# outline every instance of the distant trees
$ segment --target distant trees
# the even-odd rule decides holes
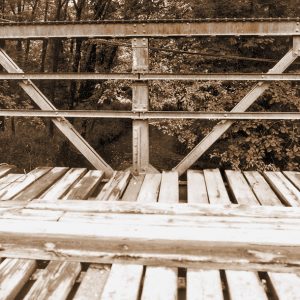
[[[0,18],[4,21],[69,21],[119,19],[156,19],[244,17],[293,17],[300,15],[300,0],[281,0],[277,1],[265,0],[221,0],[217,1],[205,0],[45,0],[0,0]],[[197,55],[190,55],[150,50],[151,71],[167,72],[265,72],[273,65],[269,63],[251,62],[221,58],[227,54],[241,56],[279,59],[291,45],[289,38],[276,39],[272,37],[256,38],[232,37],[226,38],[206,37],[208,38],[151,39],[150,44],[156,47],[214,54],[220,56],[216,58]],[[299,126],[293,122],[257,122],[238,122],[207,155],[205,160],[236,168],[300,168],[299,143],[300,137]],[[6,48],[24,70],[47,72],[69,71],[74,72],[107,72],[130,71],[130,49],[94,39],[45,39],[40,41],[6,41]],[[176,82],[162,83],[154,82],[150,84],[151,109],[201,111],[230,110],[253,84],[245,82]],[[58,108],[111,108],[128,108],[128,103],[131,99],[130,82],[112,82],[106,81],[96,82],[39,82],[40,87]],[[294,111],[300,109],[298,83],[272,83],[270,89],[250,108],[259,111]],[[192,121],[159,122],[154,125],[162,130],[178,138],[178,151],[185,153],[189,150],[207,134],[215,123]],[[0,87],[0,106],[7,108],[16,107],[32,107],[30,101],[20,91],[18,96],[10,97],[7,83]],[[101,138],[105,122],[86,121],[75,125],[86,135],[90,137],[97,145],[97,139],[103,143],[110,138]],[[116,137],[122,132],[122,126],[116,126]],[[43,126],[39,120],[33,126]],[[15,83],[11,83],[13,90],[17,91]],[[299,70],[299,66],[295,66],[293,70]]]

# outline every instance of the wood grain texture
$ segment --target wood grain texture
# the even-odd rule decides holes
[[[100,265],[90,265],[80,284],[80,285],[73,299],[74,300],[96,300],[101,299],[101,296],[110,271],[110,266],[106,265],[102,265],[98,264]]]
[[[0,195],[0,199],[3,200],[9,200],[14,198],[15,197],[25,189],[38,180],[48,172],[52,169],[51,168],[45,167],[40,167],[42,168],[37,168],[27,174],[24,175],[20,178],[11,184],[6,187],[5,189],[1,190]]]
[[[243,175],[241,171],[236,171],[226,170],[225,173],[228,181],[229,187],[237,203],[251,206],[252,205],[257,205],[257,199],[254,194]]]
[[[128,182],[130,179],[130,172],[128,171],[115,171],[113,176],[112,177],[105,185],[101,191],[96,197],[95,200],[102,201],[113,201],[117,199],[121,198],[122,195],[126,187]]]
[[[300,172],[286,171],[282,173],[300,190]]]
[[[208,169],[203,171],[204,173],[205,180],[210,204],[231,204],[230,198],[229,197],[225,186],[220,172],[218,169]]]
[[[227,282],[229,290],[230,299],[235,300],[254,300],[252,299],[261,300],[268,300],[268,299],[261,282],[257,274],[253,272],[241,271],[235,271],[227,270],[226,273]]]
[[[11,259],[7,258],[1,263],[0,268],[0,299],[5,300],[13,300],[17,295],[30,277],[36,269],[36,262],[33,260],[15,259]]]
[[[104,172],[103,171],[95,170],[91,170],[86,173],[69,191],[63,198],[64,199],[70,199],[74,200],[81,199],[86,199],[92,194],[99,184],[104,176]]]
[[[279,196],[283,202],[285,204],[289,206],[300,206],[300,192],[284,175],[280,172],[264,172],[263,174],[268,182],[274,190]]]
[[[206,185],[203,173],[203,171],[193,170],[188,170],[187,175],[187,191],[188,203],[209,203],[208,198]]]
[[[269,185],[268,184],[264,178],[259,172],[255,171],[245,171],[247,172],[243,172],[249,184],[256,196],[261,205],[269,205],[267,206],[281,205],[281,201],[280,200]]]
[[[72,168],[59,180],[53,185],[44,193],[39,197],[45,201],[50,201],[54,198],[58,199],[63,197],[69,190],[69,189],[81,179],[87,171],[85,168]]]
[[[102,300],[136,300],[138,299],[143,271],[143,266],[141,265],[113,264],[106,283],[101,297]]]
[[[81,270],[81,265],[77,262],[63,262],[51,261],[45,270],[33,285],[23,300],[34,300],[45,299],[62,300],[66,299],[69,293],[75,282],[75,281]]]
[[[35,198],[37,198],[49,188],[60,178],[67,172],[68,168],[63,168],[57,167],[52,169],[46,174],[38,180],[25,189],[15,197],[14,196],[14,200],[31,200]]]

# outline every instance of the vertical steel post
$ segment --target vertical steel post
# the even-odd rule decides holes
[[[144,173],[146,172],[149,166],[149,124],[148,120],[133,120],[133,172],[137,174]],[[148,51],[148,39],[144,38],[132,39],[133,60],[132,69],[132,73],[141,73],[148,72],[149,68]],[[149,107],[149,93],[148,82],[136,81],[132,86],[132,112],[144,112],[148,111]]]

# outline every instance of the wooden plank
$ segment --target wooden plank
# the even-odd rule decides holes
[[[26,188],[13,199],[15,200],[31,200],[38,197],[43,193],[50,187],[60,178],[67,172],[68,168],[58,167],[56,167],[50,170],[50,171],[37,181],[33,183],[33,184]]]
[[[159,300],[157,299],[172,300],[177,299],[177,270],[173,268],[153,267],[147,267],[145,277],[143,289],[141,299],[144,300]]]
[[[230,200],[220,172],[218,169],[208,169],[203,171],[204,173],[205,180],[208,194],[209,202],[212,204],[230,204],[231,202]]]
[[[177,268],[153,267],[147,267],[145,274],[144,283],[141,300],[154,299],[168,299],[173,300],[177,299]],[[161,176],[161,182],[158,201],[161,203],[177,203],[179,200],[179,191],[178,174],[175,172],[163,172]],[[152,195],[148,192],[148,198],[141,197],[138,201],[146,202],[147,200],[152,198],[153,203],[157,201],[157,190],[152,189]],[[160,185],[153,185],[158,189]],[[161,285],[163,281],[163,288]]]
[[[226,276],[230,297],[231,300],[254,300],[252,299],[261,300],[266,300],[268,299],[265,292],[261,282],[257,274],[253,272],[241,271],[235,271],[229,270],[231,271],[226,271]]]
[[[0,191],[7,187],[7,186],[11,184],[22,177],[24,175],[22,174],[10,174],[6,175],[7,176],[1,178],[0,181]]]
[[[95,300],[102,299],[101,296],[110,271],[110,266],[104,265],[91,265],[88,269],[82,280],[78,289],[73,299],[74,300]]]
[[[95,170],[91,170],[86,173],[64,197],[63,199],[71,199],[75,200],[80,199],[87,199],[95,190],[101,181],[104,176],[104,172],[103,171]]]
[[[26,204],[26,208],[34,209],[57,210],[62,210],[67,212],[100,213],[129,214],[157,215],[196,216],[208,216],[231,217],[238,217],[271,218],[281,218],[298,220],[300,217],[300,207],[294,207],[262,206],[253,206],[249,207],[242,205],[223,205],[189,204],[157,203],[138,203],[118,201],[106,202],[99,201],[59,200],[50,198],[54,202],[43,202],[40,200],[34,200]],[[25,206],[25,204],[19,201],[0,202],[0,207],[13,207],[17,205]]]
[[[286,177],[300,190],[300,172],[286,171],[284,172],[283,172]]]
[[[51,168],[45,167],[41,167],[35,169],[29,173],[24,175],[21,179],[19,179],[8,186],[4,189],[0,191],[0,196],[1,200],[9,200],[15,197],[25,189],[38,180],[48,172],[49,172]],[[22,181],[18,181],[22,179]]]
[[[12,218],[15,216],[24,220],[34,218],[41,219],[43,216],[50,220],[56,220],[57,217],[62,221],[85,223],[90,223],[108,225],[113,225],[117,226],[121,223],[125,226],[153,226],[176,227],[210,228],[220,228],[255,229],[288,230],[286,229],[297,230],[300,226],[300,220],[281,218],[271,218],[235,217],[201,216],[185,216],[155,215],[119,214],[103,214],[91,213],[69,212],[58,211],[38,210],[33,210],[27,209],[12,211],[8,209],[3,209],[2,215],[0,217],[2,219]],[[26,211],[30,212],[26,214],[21,212]],[[65,214],[63,216],[59,217],[61,214]]]
[[[140,287],[143,271],[143,266],[139,265],[129,265],[113,264],[107,281],[105,285],[101,299],[108,299],[106,300],[115,299],[126,299],[130,300],[133,299],[137,299],[139,293]],[[105,186],[96,199],[102,201],[115,201],[119,200],[123,193],[125,189],[130,178],[130,172],[129,171],[125,172],[116,172],[109,182]]]
[[[0,178],[1,178],[7,175],[12,172],[15,168],[15,166],[9,165],[5,165],[7,164],[1,165],[0,163]]]
[[[268,182],[274,190],[280,197],[284,204],[288,205],[289,206],[300,206],[300,192],[284,175],[280,172],[265,172],[263,173]]]
[[[15,259],[11,259],[7,258],[1,263],[0,268],[0,299],[4,300],[9,299],[14,299],[21,290],[30,277],[36,269],[36,262],[33,260]]]
[[[300,280],[299,276],[295,274],[291,274],[279,273],[268,272],[267,275],[268,273],[269,282],[273,291],[273,293],[275,293],[278,300],[291,299],[300,299],[300,292],[299,288],[300,284]],[[297,175],[299,175],[295,172],[285,172],[285,174],[293,183],[294,181],[293,180],[297,179]],[[277,205],[279,206],[283,206],[283,205],[280,201]],[[296,178],[294,177],[296,174]]]
[[[112,299],[119,300],[131,300],[138,299],[141,282],[143,270],[143,266],[141,265],[113,264],[106,283],[101,298],[103,300],[114,300]]]
[[[116,171],[118,172],[114,172],[114,174],[112,178],[107,182],[100,193],[96,196],[95,200],[102,201],[113,201],[120,198],[122,195],[126,187],[128,182],[130,179],[130,171]]]
[[[207,270],[188,268],[186,276],[186,294],[187,300],[200,300],[202,299],[223,300],[222,283],[221,284],[220,272],[217,270]],[[209,203],[205,181],[204,177],[203,172],[199,171],[193,171],[189,170],[187,174],[188,178],[188,203]]]
[[[54,198],[62,198],[69,190],[73,185],[79,181],[81,177],[85,174],[87,170],[84,168],[72,168],[58,181],[53,185],[44,193],[39,197],[45,201],[48,201]]]
[[[61,262],[51,261],[45,270],[33,285],[23,300],[53,299],[58,300],[62,300],[66,299],[75,282],[77,277],[81,271],[81,267],[80,263],[76,262],[68,263],[70,262]]]
[[[178,173],[176,172],[166,172],[164,170],[161,176],[161,182],[159,195],[158,202],[165,203],[175,203],[179,202],[179,188]]]
[[[146,203],[156,202],[158,196],[161,179],[161,174],[147,173],[144,180],[139,194],[137,200],[137,202]]]
[[[28,209],[10,209],[1,214],[1,218],[8,219],[32,220],[39,220],[56,221],[60,219],[64,213],[63,211],[38,210]]]
[[[225,270],[230,297],[230,299],[234,300],[246,298],[245,299],[268,299],[265,293],[260,280],[257,273],[253,272],[237,271]],[[230,187],[237,202],[237,203],[245,205],[259,206],[260,205],[257,199],[254,195],[252,191],[249,187],[246,181],[241,172],[230,171],[226,171],[226,175],[228,179]]]
[[[145,175],[137,175],[139,176],[134,176],[131,178],[127,187],[122,198],[122,201],[136,201],[145,177]]]
[[[237,203],[247,205],[258,205],[258,201],[243,175],[240,171],[236,171],[226,170],[225,173],[228,181],[229,187]]]
[[[273,290],[276,295],[278,300],[283,300],[287,299],[292,300],[299,300],[300,298],[300,279],[299,275],[287,273],[275,273],[269,272],[268,275]]]
[[[186,290],[187,288],[186,299],[189,300],[203,300],[207,299],[214,300],[223,300],[222,284],[219,270],[209,270],[193,269],[189,268],[187,272],[187,285]]]
[[[256,196],[261,205],[281,205],[281,203],[279,199],[275,193],[273,191],[264,178],[259,172],[255,171],[245,171],[243,173]]]
[[[188,202],[191,203],[209,203],[208,198],[205,180],[204,178],[203,171],[195,170],[188,170],[187,175],[187,192]]]

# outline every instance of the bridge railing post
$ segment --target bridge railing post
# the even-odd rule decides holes
[[[149,124],[148,120],[133,120],[133,172],[137,174],[144,173],[146,172],[149,166]],[[132,40],[133,61],[132,66],[132,73],[145,73],[149,71],[148,43],[148,39],[144,38],[136,38]],[[149,90],[147,81],[135,81],[132,86],[132,112],[147,112],[149,109]]]

